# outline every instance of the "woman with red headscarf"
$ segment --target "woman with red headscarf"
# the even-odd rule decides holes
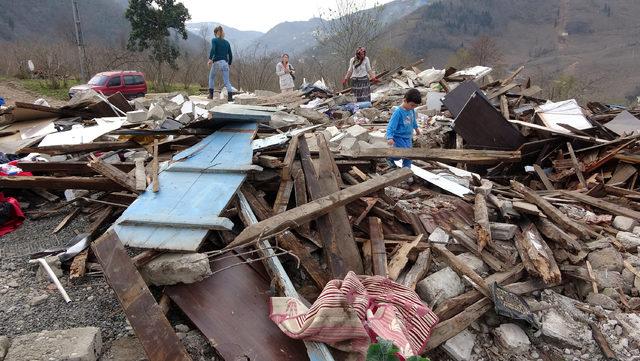
[[[363,47],[359,47],[356,51],[356,53],[354,57],[350,59],[348,70],[343,80],[343,86],[347,84],[350,78],[352,90],[357,102],[371,102],[370,89],[370,82],[377,83],[378,81],[371,67],[370,61],[366,54],[366,49]]]

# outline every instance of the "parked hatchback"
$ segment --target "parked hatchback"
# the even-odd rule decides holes
[[[109,96],[118,92],[122,93],[127,98],[132,99],[138,97],[143,97],[147,92],[147,85],[143,73],[135,71],[110,71],[96,74],[91,78],[87,84],[79,85],[70,88],[69,93],[70,99],[77,93],[91,89],[104,95]]]

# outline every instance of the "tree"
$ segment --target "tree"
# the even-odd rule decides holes
[[[337,0],[335,7],[327,10],[320,17],[321,21],[320,26],[316,32],[316,39],[320,45],[324,47],[336,58],[340,60],[343,65],[353,56],[358,46],[365,46],[369,48],[375,48],[381,36],[384,27],[381,19],[382,7],[375,5],[373,9],[367,9],[367,0]]]
[[[192,18],[184,5],[173,0],[129,0],[129,6],[124,15],[130,22],[132,27],[127,45],[128,49],[141,52],[150,50],[149,59],[156,64],[157,78],[160,82],[163,89],[167,89],[162,73],[163,64],[167,64],[173,69],[177,69],[176,59],[181,55],[178,45],[171,40],[171,30],[186,40],[188,35],[184,22]]]
[[[469,52],[469,60],[476,65],[493,66],[502,60],[503,55],[501,50],[495,41],[490,36],[482,35],[474,40],[470,45]]]

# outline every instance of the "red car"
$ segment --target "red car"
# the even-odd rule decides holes
[[[143,73],[136,71],[111,71],[95,74],[87,84],[79,85],[70,88],[69,93],[70,99],[77,93],[92,89],[107,96],[120,92],[127,98],[131,99],[144,96],[147,92],[147,85]]]

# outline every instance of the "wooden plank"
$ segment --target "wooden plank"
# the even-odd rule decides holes
[[[553,252],[549,247],[533,224],[530,222],[525,222],[521,224],[522,232],[516,233],[515,244],[524,265],[528,272],[532,275],[541,278],[546,284],[557,283],[561,282],[561,274],[554,257]]]
[[[425,351],[432,350],[456,335],[471,325],[476,320],[484,315],[492,306],[491,300],[485,297],[475,303],[457,315],[445,321],[438,324],[433,330],[426,346]],[[539,281],[527,281],[504,286],[509,291],[520,295],[550,287]]]
[[[366,207],[360,215],[356,218],[352,220],[352,224],[356,226],[360,224],[373,208],[376,204],[378,200],[378,198],[367,197],[363,197],[362,200],[367,204]]]
[[[357,159],[396,158],[402,158],[420,160],[427,160],[445,162],[455,162],[469,164],[480,164],[489,165],[501,163],[516,163],[521,161],[521,155],[520,151],[477,150],[471,149],[450,149],[404,148],[371,148],[371,149],[352,151],[343,151],[339,154],[345,157]]]
[[[585,180],[584,176],[582,172],[581,166],[576,156],[572,146],[570,142],[567,142],[567,148],[573,165],[573,169],[574,169],[579,180],[581,186],[586,189],[587,188],[587,184]]]
[[[286,179],[283,178],[280,184],[273,207],[273,210],[275,214],[281,213],[286,211],[290,198],[293,189],[294,183],[290,178]]]
[[[406,169],[398,169],[376,178],[331,194],[308,203],[302,206],[294,208],[270,218],[255,225],[245,228],[227,248],[243,245],[255,240],[261,235],[267,237],[287,228],[290,224],[295,224],[299,225],[310,221],[320,216],[328,213],[334,209],[349,203],[361,197],[375,192],[389,185],[398,183],[406,179],[412,175],[411,170]]]
[[[491,298],[491,293],[489,287],[481,277],[469,266],[459,259],[443,245],[439,244],[434,244],[432,247],[435,253],[441,256],[444,261],[461,277],[466,276],[479,287],[476,288],[486,297]]]
[[[605,183],[608,185],[614,186],[618,185],[622,185],[626,183],[629,179],[637,173],[637,169],[633,165],[620,162],[617,167],[615,171],[610,179]]]
[[[71,264],[69,274],[69,281],[72,282],[83,277],[86,273],[86,265],[88,254],[88,249],[86,249],[81,252],[75,256]]]
[[[210,267],[216,274],[200,282],[189,284],[179,284],[166,287],[165,292],[202,333],[220,356],[225,360],[273,360],[294,361],[308,359],[303,342],[298,340],[294,340],[285,335],[269,317],[270,280],[250,265],[245,263],[243,258],[232,253],[213,260]],[[221,272],[221,269],[236,265]]]
[[[18,177],[12,176],[0,176],[0,188],[19,188],[24,189],[35,188],[56,189],[60,190],[73,189],[81,189],[107,191],[118,191],[123,190],[122,186],[105,177],[62,177],[40,176],[22,176]]]
[[[487,95],[487,99],[491,100],[506,93],[510,90],[518,86],[518,84],[516,83],[513,83],[505,85],[504,86],[494,92]],[[508,119],[508,117],[505,118]]]
[[[385,248],[383,232],[381,220],[376,217],[369,217],[369,230],[371,241],[372,270],[374,275],[387,277],[388,273],[387,262],[387,257]]]
[[[300,206],[308,202],[308,196],[306,186],[306,182],[303,170],[301,169],[300,162],[296,162],[296,165],[294,165],[293,175],[294,179],[294,192],[295,196],[296,206]],[[309,224],[303,224],[298,230],[303,234],[308,235],[311,233]]]
[[[475,197],[474,212],[474,218],[476,223],[474,226],[476,237],[478,244],[478,251],[482,252],[483,248],[489,244],[493,243],[491,232],[491,228],[489,220],[486,199],[486,195],[481,192],[477,192]]]
[[[267,240],[261,240],[258,244],[258,249],[261,256],[265,258],[263,262],[270,275],[275,278],[276,283],[280,289],[280,292],[286,296],[301,299],[280,261],[276,256],[275,252]],[[333,357],[326,345],[322,343],[310,341],[304,341],[310,361],[333,361]],[[248,222],[244,225],[258,224],[258,220],[256,216],[252,211],[248,201],[242,192],[238,192],[238,197],[240,209],[240,214],[244,216],[242,218]],[[276,348],[280,351],[282,347]],[[269,210],[265,206],[265,211]]]
[[[88,164],[89,167],[98,173],[110,179],[124,188],[134,193],[140,192],[136,188],[136,180],[112,165],[99,158],[94,157]]]
[[[542,217],[546,217],[535,204],[525,202],[515,201],[512,204],[513,209],[519,212],[527,214],[530,214]]]
[[[594,340],[595,340],[603,354],[606,360],[614,361],[615,360],[619,360],[615,353],[611,348],[606,338],[598,326],[595,322],[589,322],[589,325],[592,331],[592,335]]]
[[[393,280],[397,280],[401,272],[407,264],[409,252],[416,247],[423,237],[423,234],[419,234],[412,242],[402,244],[393,256],[388,265],[388,277]]]
[[[291,173],[291,169],[298,147],[300,136],[304,137],[304,134],[301,135],[293,136],[290,141],[282,164],[281,178],[284,180],[290,179],[292,175]]]
[[[279,245],[296,255],[300,260],[300,262],[319,288],[322,289],[330,279],[326,271],[324,271],[317,260],[313,257],[309,251],[295,235],[289,231],[285,231],[276,237]],[[256,192],[252,192],[252,187],[245,185],[241,193],[246,198],[258,221],[262,221],[268,219],[273,216],[273,212],[268,208],[263,199],[256,196]]]
[[[86,161],[61,161],[59,162],[20,162],[16,165],[26,172],[39,173],[61,173],[67,176],[90,176],[98,174],[90,168],[88,166]],[[130,162],[125,162],[121,163],[113,163],[112,165],[124,172],[127,173],[134,168],[134,164]]]
[[[591,264],[587,259],[585,262],[586,264],[588,275],[591,280],[592,290],[593,288],[593,293],[597,294],[598,292],[598,285],[596,280],[594,274]]]
[[[605,201],[601,199],[596,198],[574,191],[561,191],[562,194],[570,198],[575,199],[581,202],[606,211],[616,215],[624,216],[629,217],[635,219],[640,219],[640,212],[624,207],[620,205]]]
[[[512,124],[520,125],[521,126],[535,129],[566,137],[588,141],[594,143],[606,144],[610,143],[609,141],[602,139],[578,135],[555,130],[551,128],[532,123],[530,123],[518,120],[509,119],[508,121]]]
[[[583,226],[572,221],[549,202],[537,194],[529,188],[518,182],[511,180],[511,185],[514,190],[523,195],[526,200],[537,205],[555,224],[564,229],[586,239],[590,239],[590,232]]]
[[[602,157],[589,164],[585,167],[585,172],[590,173],[597,169],[612,159],[618,153],[625,148],[637,141],[635,138],[613,149],[606,154]]]
[[[162,187],[159,192],[152,192],[152,184],[131,204],[114,224],[114,229],[124,244],[132,247],[148,249],[158,249],[195,252],[209,233],[209,229],[196,229],[188,227],[177,227],[166,225],[132,225],[120,224],[128,218],[147,219],[161,215],[165,217],[197,218],[203,215],[220,216],[246,177],[246,172],[242,171],[227,173],[174,172],[170,170],[177,165],[194,169],[205,169],[213,167],[242,168],[251,166],[253,154],[251,142],[257,127],[255,123],[246,123],[234,123],[232,128],[226,125],[196,145],[174,155],[168,168],[157,175]]]
[[[463,232],[464,231],[458,230],[454,230],[450,233],[455,239],[471,252],[482,259],[492,270],[499,272],[506,271],[507,267],[506,265],[492,254],[485,249],[480,252],[478,250],[477,243]]]
[[[107,282],[114,291],[138,339],[141,343],[150,361],[191,360],[184,347],[174,332],[172,327],[153,297],[147,286],[130,259],[124,247],[113,232],[108,232],[91,244],[92,249],[102,267],[103,273]]]
[[[501,112],[505,119],[509,119],[509,109],[507,97],[505,95],[501,95],[500,98],[500,106]]]
[[[405,286],[411,289],[415,289],[417,283],[424,279],[427,274],[428,273],[431,261],[431,247],[428,247],[427,249],[419,253],[416,261],[409,271],[406,274],[402,283]]]
[[[547,190],[553,191],[556,189],[555,188],[548,178],[544,171],[538,164],[534,164],[533,167],[536,173],[544,185]]]
[[[67,225],[69,221],[76,217],[79,213],[80,211],[80,207],[76,207],[66,216],[63,219],[56,227],[52,232],[53,234],[57,233],[61,230]]]
[[[138,191],[143,191],[145,190],[147,186],[147,182],[144,164],[144,159],[140,158],[136,159],[135,160],[135,189]]]
[[[142,146],[134,141],[118,142],[111,141],[109,142],[95,142],[83,144],[71,145],[61,145],[37,147],[30,147],[21,149],[19,153],[40,153],[50,155],[63,155],[75,153],[86,153],[96,151],[107,151],[127,149],[142,148]]]
[[[332,244],[335,248],[324,247],[325,254],[331,254],[331,258],[335,253],[341,256],[343,263],[340,268],[332,272],[333,278],[343,278],[349,271],[353,271],[357,274],[361,274],[363,269],[360,255],[354,238],[346,209],[344,205],[336,208],[329,213],[329,219],[331,220],[332,234],[333,239]],[[336,168],[334,159],[323,133],[317,133],[316,139],[319,150],[319,157],[318,182],[321,189],[321,195],[325,196],[329,194],[341,190],[338,181],[340,173],[335,173]],[[332,250],[327,253],[330,248]]]
[[[158,139],[154,137],[153,148],[152,173],[152,182],[153,186],[152,189],[155,194],[159,191],[159,164],[158,143]]]

